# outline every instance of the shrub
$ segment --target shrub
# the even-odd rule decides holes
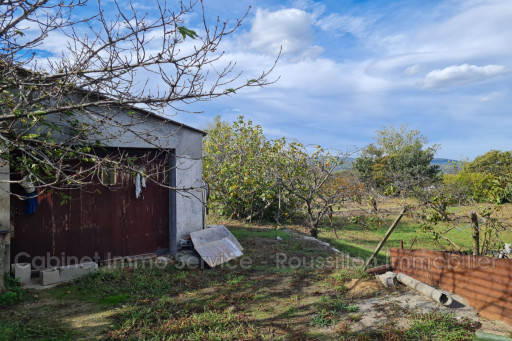
[[[7,291],[0,296],[0,306],[6,306],[15,304],[19,302],[23,298],[24,292],[20,285],[19,281],[13,278],[8,274],[4,274],[4,284]]]

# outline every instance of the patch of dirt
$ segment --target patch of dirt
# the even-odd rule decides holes
[[[344,284],[347,289],[345,296],[349,298],[356,298],[371,297],[383,290],[381,286],[373,279],[353,279],[348,282]]]
[[[398,328],[409,328],[410,313],[430,313],[434,312],[454,315],[456,319],[460,320],[467,319],[477,323],[479,331],[500,335],[509,336],[512,331],[512,326],[500,321],[494,320],[487,320],[479,316],[476,310],[469,305],[465,299],[457,295],[451,294],[453,301],[452,306],[446,307],[415,291],[401,285],[392,290],[385,288],[375,280],[352,280],[346,284],[347,289],[352,285],[347,295],[358,292],[363,294],[353,301],[359,306],[359,311],[361,314],[361,320],[356,323],[351,323],[351,330],[355,332],[376,329],[393,323]],[[368,298],[363,298],[365,293],[373,291],[373,297],[365,296]]]

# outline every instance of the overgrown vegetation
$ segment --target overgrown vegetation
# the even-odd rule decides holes
[[[293,218],[302,218],[310,228],[310,233],[316,237],[318,227],[323,218],[346,201],[360,194],[361,186],[346,172],[341,171],[340,167],[350,153],[334,153],[319,146],[309,148],[298,142],[289,142],[284,138],[269,141],[264,135],[261,127],[241,117],[231,124],[217,120],[208,130],[208,135],[204,143],[204,177],[209,185],[211,207],[218,210],[220,214],[232,218],[248,220],[275,221],[276,225]]]
[[[5,291],[4,293],[0,294],[0,307],[12,305],[17,303],[21,301],[24,295],[24,291],[21,287],[20,283],[6,272],[3,276]]]
[[[439,167],[431,164],[438,146],[426,147],[427,141],[426,137],[422,135],[419,130],[409,130],[405,124],[397,129],[392,126],[386,127],[376,132],[375,143],[368,146],[362,151],[361,156],[356,159],[353,165],[359,176],[369,189],[376,190],[385,195],[393,195],[399,193],[410,195],[412,190],[418,187],[425,187],[435,182],[439,172]]]
[[[229,267],[182,271],[171,267],[160,269],[141,263],[137,267],[103,271],[50,290],[28,295],[24,303],[0,311],[0,340],[30,340],[37,339],[60,340],[74,339],[145,340],[283,340],[308,339],[335,340],[389,340],[391,334],[394,340],[423,340],[441,338],[464,341],[471,332],[470,325],[436,315],[413,314],[405,310],[398,315],[392,303],[380,307],[391,316],[385,323],[366,330],[359,330],[357,326],[364,315],[359,306],[360,300],[379,295],[380,288],[376,287],[371,293],[357,292],[357,285],[350,285],[355,280],[364,283],[376,283],[355,267],[339,269],[310,266],[308,259],[332,257],[331,253],[322,246],[303,239],[294,233],[266,228],[229,227],[245,248],[244,254],[254,261],[249,268],[236,267],[239,260],[230,261]],[[298,265],[276,262],[276,255],[282,253],[301,261]],[[395,319],[407,321],[411,328],[396,327]]]
[[[470,211],[475,210],[481,231],[478,254],[492,254],[500,251],[510,239],[502,238],[510,227],[501,217],[502,205],[512,199],[512,184],[508,176],[512,169],[512,157],[510,152],[492,151],[477,158],[472,162],[462,164],[455,174],[440,174],[438,166],[430,164],[439,146],[428,146],[427,138],[418,130],[403,125],[398,128],[390,126],[375,132],[375,143],[367,146],[353,162],[353,170],[342,166],[349,154],[332,154],[320,146],[308,147],[296,142],[289,142],[285,139],[267,140],[261,127],[240,117],[233,123],[222,122],[219,117],[208,127],[209,135],[205,142],[204,177],[210,185],[210,208],[221,216],[255,222],[308,226],[311,235],[318,236],[319,232],[326,233],[328,225],[336,238],[335,245],[343,245],[343,251],[352,253],[358,247],[347,241],[347,236],[337,232],[349,229],[364,231],[388,226],[391,212],[382,207],[391,202],[395,211],[407,207],[407,224],[413,227],[412,236],[407,241],[427,235],[430,242],[429,247],[442,250],[471,251],[466,242],[459,243],[457,235],[470,224]],[[469,205],[467,212],[452,212],[461,205]],[[477,206],[478,201],[491,204],[481,208]],[[367,254],[365,248],[355,254]]]
[[[488,202],[496,204],[500,204],[507,203],[512,201],[512,181],[510,177],[512,170],[512,153],[509,151],[504,152],[492,150],[482,155],[477,157],[471,162],[463,163],[456,174],[445,174],[442,181],[447,185],[458,187],[460,192],[467,197],[477,202]]]

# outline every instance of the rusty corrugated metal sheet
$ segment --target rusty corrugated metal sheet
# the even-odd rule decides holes
[[[483,317],[502,320],[512,325],[512,260],[506,259],[499,259],[481,256],[460,255],[426,250],[407,250],[392,248],[390,252],[391,264],[396,272],[401,272],[426,283],[454,293],[465,298]]]
[[[81,189],[61,191],[71,197],[70,201],[61,205],[61,196],[57,193],[49,193],[39,197],[40,202],[35,214],[25,216],[25,202],[11,195],[11,216],[14,227],[14,237],[12,241],[12,261],[22,252],[28,253],[32,259],[37,256],[42,257],[46,260],[49,256],[57,257],[62,263],[63,255],[66,263],[75,263],[70,257],[93,257],[97,255],[100,259],[164,251],[169,249],[169,190],[150,181],[146,181],[146,187],[143,191],[143,198],[136,198],[134,180],[132,174],[119,174],[117,184],[109,188],[99,184],[89,185]],[[22,189],[12,185],[12,190],[22,193]],[[41,264],[41,267],[49,267],[49,264]]]

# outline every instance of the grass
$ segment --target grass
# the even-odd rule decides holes
[[[34,320],[27,320],[23,321],[17,320],[3,320],[0,324],[0,341],[9,340],[25,341],[42,340],[72,340],[76,334],[71,330],[65,326],[61,326],[48,319],[48,321]]]
[[[451,341],[472,339],[471,324],[469,321],[457,322],[452,316],[433,313],[421,315],[413,315],[410,329],[405,332],[404,336],[411,340],[428,340]]]
[[[396,215],[388,215],[384,220],[378,219],[371,221],[361,215],[350,218],[335,216],[333,220],[333,225],[339,238],[336,238],[333,228],[327,223],[320,227],[319,232],[320,239],[326,241],[346,254],[356,258],[367,259],[372,254],[396,217]],[[399,248],[402,240],[405,248],[410,248],[415,239],[413,248],[417,249],[421,248],[437,250],[443,249],[433,239],[431,234],[421,231],[419,223],[405,216],[388,239],[384,246],[377,256],[376,264],[383,264],[387,262],[387,251],[392,247]],[[469,223],[463,223],[457,228],[444,235],[467,251],[472,250],[472,231]],[[480,207],[463,206],[450,208],[451,212],[461,216],[466,215],[473,209],[478,210],[484,206]],[[500,218],[509,223],[512,219],[512,203],[503,206]],[[500,232],[500,236],[504,242],[512,243],[512,230]],[[445,247],[451,248],[447,244]]]
[[[25,291],[21,287],[20,283],[16,279],[12,278],[9,274],[5,273],[4,276],[4,280],[5,292],[0,295],[0,307],[13,305],[22,301]]]
[[[323,257],[332,256],[325,248],[306,241],[287,231],[259,228],[230,227],[244,247],[244,256],[253,260],[250,267],[241,267],[242,259],[232,260],[229,267],[183,271],[173,267],[159,268],[149,266],[102,271],[85,277],[75,282],[34,294],[28,293],[21,304],[0,308],[0,340],[29,340],[40,339],[57,340],[78,339],[139,340],[282,340],[309,339],[330,340],[346,339],[351,340],[387,340],[389,335],[394,335],[395,340],[427,340],[430,336],[456,340],[461,340],[472,332],[470,326],[433,316],[414,315],[409,317],[411,328],[404,330],[391,325],[371,331],[352,332],[351,330],[364,315],[346,285],[353,280],[368,281],[365,273],[357,269],[336,269],[311,266],[306,261],[297,267],[276,263],[276,253],[283,253],[290,257]],[[436,329],[440,334],[429,334]]]

